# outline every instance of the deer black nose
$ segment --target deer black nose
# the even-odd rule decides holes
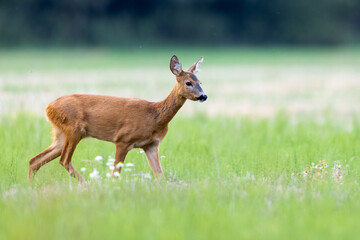
[[[204,94],[198,97],[197,98],[198,101],[203,102],[207,100],[207,95]]]

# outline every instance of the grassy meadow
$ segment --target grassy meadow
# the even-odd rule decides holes
[[[242,49],[179,48],[166,50],[162,49],[126,50],[116,49],[32,50],[0,50],[0,239],[247,239],[357,239],[360,231],[357,227],[360,213],[359,187],[360,151],[359,93],[360,87],[360,50],[356,48],[334,49]],[[114,144],[86,138],[78,146],[73,157],[73,166],[88,180],[82,185],[70,178],[57,159],[42,167],[31,184],[27,182],[28,160],[51,144],[51,127],[42,114],[47,103],[59,96],[70,93],[95,93],[144,98],[154,101],[160,100],[170,92],[175,80],[168,68],[169,60],[173,53],[177,54],[184,67],[189,66],[202,55],[206,58],[199,77],[209,98],[205,103],[187,102],[170,124],[168,134],[160,146],[160,156],[166,179],[160,182],[154,180],[144,153],[137,149],[128,154],[125,163],[132,163],[124,168],[120,178],[108,178],[109,168],[108,164],[114,156]],[[95,168],[100,173],[98,178],[89,177]]]

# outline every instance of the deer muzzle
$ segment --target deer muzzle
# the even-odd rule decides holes
[[[207,95],[203,94],[198,97],[195,98],[200,102],[203,102],[207,100]]]

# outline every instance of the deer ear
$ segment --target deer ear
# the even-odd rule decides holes
[[[200,71],[200,67],[202,63],[204,58],[202,57],[188,69],[188,71],[194,74],[198,73]]]
[[[174,75],[178,76],[183,72],[181,63],[179,61],[176,55],[173,55],[170,62],[170,69]]]

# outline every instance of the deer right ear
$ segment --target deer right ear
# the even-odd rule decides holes
[[[192,74],[196,74],[200,71],[200,67],[202,63],[204,58],[202,57],[188,69],[188,71],[194,73]]]
[[[173,74],[177,76],[178,76],[183,72],[181,63],[179,61],[176,55],[173,55],[170,62],[170,69]]]

